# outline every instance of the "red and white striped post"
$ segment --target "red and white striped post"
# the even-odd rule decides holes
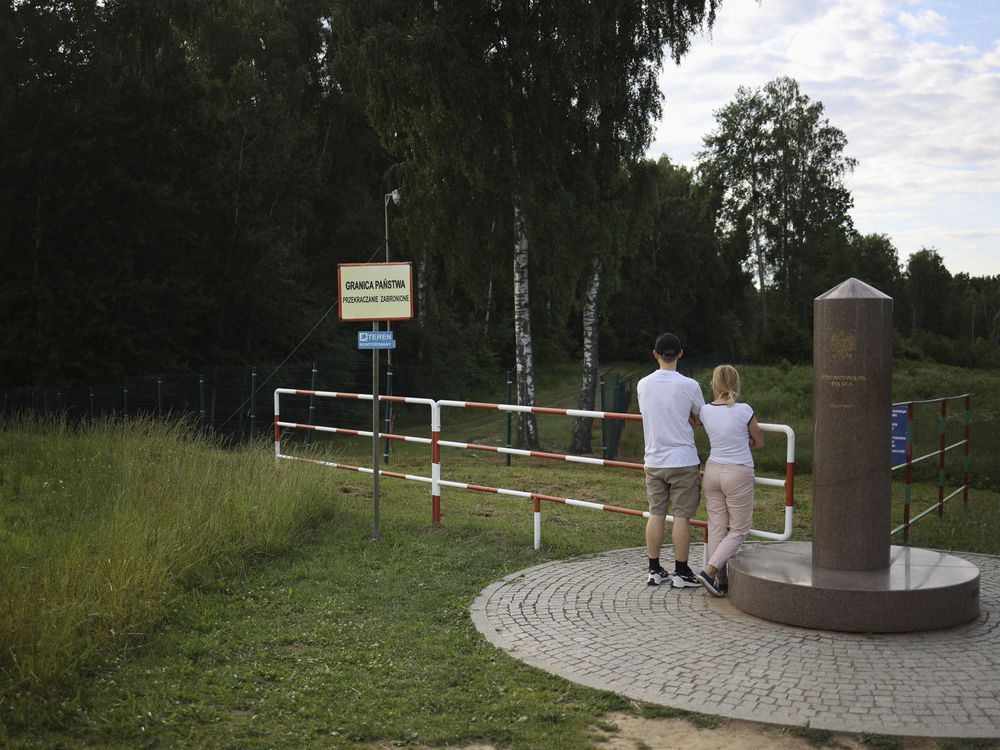
[[[964,436],[963,467],[963,506],[967,509],[968,499],[969,475],[970,462],[971,426],[971,394],[965,395],[965,413]]]
[[[280,389],[276,389],[274,393],[274,448],[276,465],[280,467],[281,450],[280,446],[281,440],[280,415],[279,394]]]
[[[441,428],[441,410],[438,402],[431,402],[431,482],[432,506],[432,524],[440,524],[441,516],[441,498],[440,494],[441,474],[441,454],[440,450],[441,444],[440,436]]]
[[[910,508],[912,496],[912,489],[913,457],[912,453],[913,445],[913,433],[914,405],[911,401],[907,406],[907,420],[904,477],[904,498],[903,539],[904,545],[908,545],[909,541],[910,515]]]
[[[947,419],[947,399],[942,399],[941,403],[939,429],[939,443],[938,490],[938,516],[943,518],[944,504],[945,466],[946,441]]]

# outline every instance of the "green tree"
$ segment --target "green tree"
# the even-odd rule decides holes
[[[717,352],[733,358],[749,354],[748,342],[753,323],[752,282],[744,268],[748,247],[716,233],[721,196],[710,182],[697,181],[693,172],[664,158],[643,163],[636,176],[635,199],[641,210],[633,220],[638,230],[636,246],[621,272],[621,283],[610,299],[606,327],[609,353],[611,357],[649,361],[654,338],[666,329],[681,336],[688,358]]]
[[[856,267],[851,275],[858,277],[888,295],[894,297],[901,291],[902,276],[897,249],[886,234],[869,234],[867,235],[853,235],[850,244],[857,260]]]
[[[704,138],[704,149],[699,156],[703,170],[724,192],[721,228],[725,233],[743,232],[750,250],[759,292],[763,333],[767,337],[769,320],[768,299],[771,292],[791,320],[808,319],[812,300],[829,278],[824,269],[851,232],[851,197],[844,184],[845,175],[853,169],[857,161],[845,155],[846,137],[823,116],[823,105],[802,94],[795,80],[783,76],[754,91],[741,86],[734,100],[716,113],[717,128]]]
[[[4,4],[0,56],[0,129],[6,147],[0,155],[0,273],[6,281],[0,292],[0,376],[6,384],[85,382],[227,361],[279,357],[295,346],[335,296],[337,258],[357,260],[353,247],[379,240],[382,225],[374,193],[387,163],[355,96],[325,68],[331,40],[326,2],[281,3],[276,0],[224,0],[209,5],[176,0],[159,3],[30,1]],[[305,345],[305,354],[346,341],[346,333],[328,327]]]
[[[471,253],[477,258],[507,258],[512,261],[514,345],[519,404],[534,404],[534,350],[529,277],[549,308],[566,301],[560,289],[571,289],[600,266],[594,247],[582,253],[567,245],[568,229],[592,205],[591,196],[578,193],[580,165],[600,148],[615,175],[625,159],[648,141],[650,115],[659,111],[655,77],[666,49],[678,60],[693,32],[713,20],[717,0],[679,0],[650,4],[630,0],[572,7],[535,1],[462,3],[384,1],[346,4],[338,25],[352,42],[369,88],[369,115],[398,163],[407,189],[435,201],[441,208],[425,216],[423,236],[409,235],[415,253],[442,253],[449,260]],[[458,237],[479,237],[470,247],[449,242],[427,250],[416,249],[427,237],[445,234],[426,226],[435,215]],[[518,427],[519,445],[538,445],[537,427],[532,416],[523,414]],[[599,177],[592,184],[604,190],[608,184]],[[483,273],[478,283],[485,284],[495,276]]]
[[[937,334],[954,335],[953,318],[957,307],[955,297],[956,290],[952,276],[945,266],[939,253],[935,249],[923,248],[910,256],[907,263],[905,276],[909,294],[909,332],[912,336],[918,329]]]

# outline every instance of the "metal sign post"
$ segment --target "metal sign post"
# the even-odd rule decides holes
[[[378,451],[379,443],[379,348],[372,348],[372,392],[373,396],[372,407],[372,457],[373,479],[373,540],[378,542],[381,538],[380,533],[380,471]],[[378,321],[372,323],[372,332],[378,332]]]
[[[389,321],[413,319],[412,264],[406,263],[342,264],[338,265],[339,317],[341,321],[372,321],[372,331],[358,331],[358,350],[372,349],[372,463],[373,485],[373,540],[380,541],[379,399],[379,349],[394,349],[395,343],[392,330],[379,331],[379,320],[385,320],[388,329]]]
[[[378,321],[373,321],[372,331],[358,331],[358,350],[372,349],[372,429],[373,481],[374,504],[373,537],[376,541],[380,540],[380,481],[379,456],[379,402],[380,394],[379,371],[380,349],[386,349],[389,353],[395,347],[395,343],[392,331],[380,332]]]

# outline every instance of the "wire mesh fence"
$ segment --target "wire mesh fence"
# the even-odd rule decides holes
[[[70,387],[9,389],[0,393],[0,418],[24,414],[76,423],[88,420],[147,418],[184,420],[227,443],[240,443],[272,434],[274,410],[273,392],[276,387],[369,394],[372,390],[372,365],[368,357],[346,357],[273,365],[205,368],[201,371],[126,378],[121,382]],[[462,386],[441,378],[421,364],[401,366],[382,357],[379,370],[380,394],[448,398],[495,403],[514,403],[516,392],[510,369],[468,377]],[[372,402],[302,396],[282,400],[282,419],[304,424],[368,431],[372,429]],[[453,440],[499,447],[516,444],[516,416],[498,411],[452,411],[445,416],[445,433]],[[380,432],[429,436],[430,425],[426,407],[382,401],[378,419]],[[370,439],[292,430],[283,436],[290,446],[329,454],[358,453],[371,449]],[[604,411],[629,411],[632,382],[611,372],[603,375],[595,408]],[[545,450],[570,453],[572,419],[538,415],[539,434]],[[424,445],[383,439],[380,450],[384,464],[427,464]],[[596,421],[593,426],[592,455],[615,458],[621,436],[621,425]],[[468,464],[470,468],[485,462],[510,464],[513,458],[495,453],[453,450],[448,458],[453,465]],[[576,395],[565,397],[545,406],[577,408]],[[433,393],[435,381],[444,391]]]

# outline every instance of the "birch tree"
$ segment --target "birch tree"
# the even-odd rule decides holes
[[[602,289],[617,286],[618,271],[632,246],[637,224],[629,221],[634,203],[629,187],[630,170],[638,164],[650,142],[652,121],[661,115],[661,96],[656,79],[666,57],[679,64],[694,33],[713,24],[717,2],[660,3],[616,2],[596,4],[584,27],[594,41],[583,58],[574,113],[579,129],[576,163],[583,165],[574,190],[591,223],[582,245],[591,255],[579,282],[582,293],[582,376],[578,407],[583,410],[594,410],[599,366],[599,333]],[[574,423],[570,452],[591,453],[592,419],[578,418]]]
[[[621,165],[641,152],[650,138],[650,117],[660,112],[656,76],[666,51],[679,60],[695,30],[712,23],[719,0],[673,0],[653,4],[636,0],[568,5],[530,0],[498,0],[463,3],[381,0],[374,2],[345,2],[335,23],[351,48],[368,87],[368,113],[413,189],[426,199],[422,220],[410,209],[410,244],[441,236],[444,225],[452,237],[427,250],[447,258],[450,265],[475,268],[497,251],[511,259],[518,402],[526,406],[534,404],[534,371],[529,284],[544,290],[549,305],[557,288],[572,288],[593,269],[592,260],[606,248],[571,248],[565,241],[577,216],[565,208],[572,204],[588,212]],[[519,445],[537,447],[538,435],[533,415],[519,415]],[[493,276],[480,273],[470,289],[470,306],[485,298]],[[600,157],[601,164],[587,185],[581,183],[586,160]]]

